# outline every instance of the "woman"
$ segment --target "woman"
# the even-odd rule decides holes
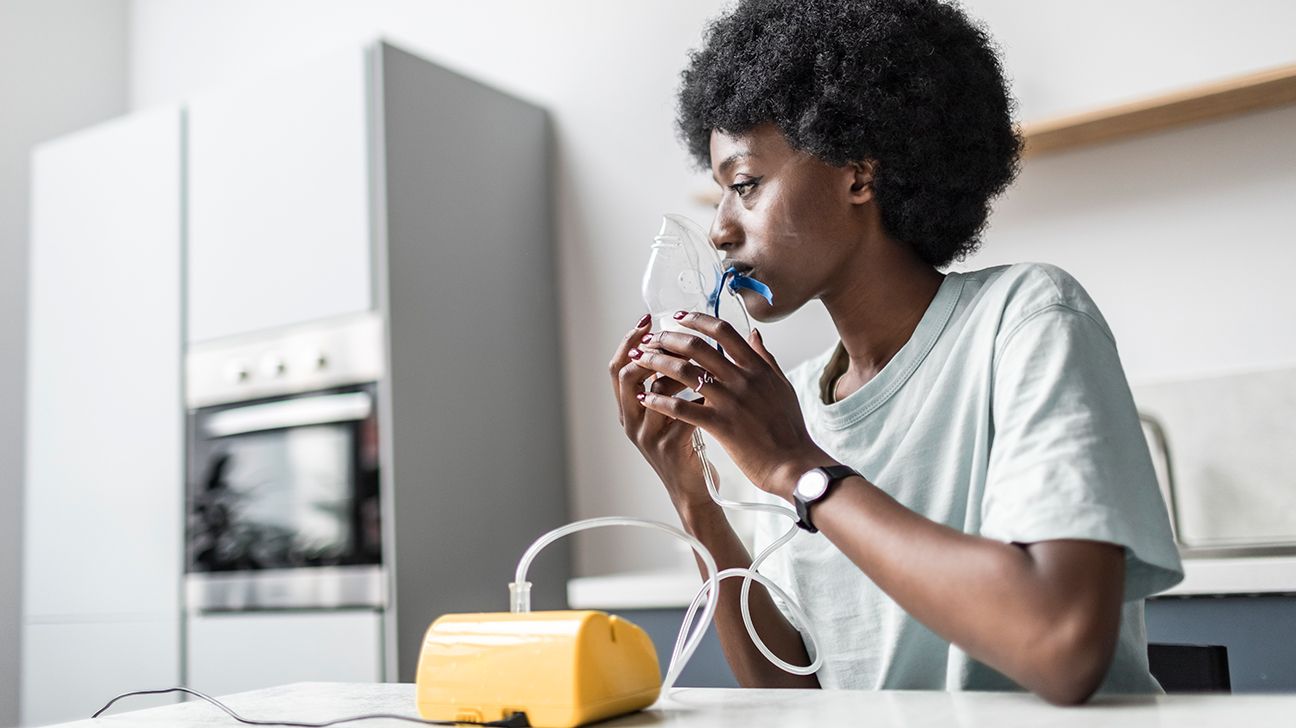
[[[752,484],[799,507],[804,530],[763,567],[805,607],[826,662],[816,676],[795,677],[766,662],[741,626],[736,581],[724,582],[716,621],[725,655],[742,685],[910,689],[1028,689],[1056,704],[1079,704],[1095,692],[1159,692],[1148,670],[1142,600],[1183,577],[1154,473],[1110,328],[1081,285],[1059,268],[1033,263],[942,275],[940,269],[977,249],[992,199],[1015,177],[1021,144],[1009,118],[1012,105],[991,40],[956,7],[933,0],[748,0],[714,22],[683,76],[678,120],[682,138],[724,191],[709,236],[729,263],[773,288],[773,303],[743,293],[756,320],[777,321],[815,299],[827,308],[841,341],[785,375],[756,330],[746,340],[723,322],[700,313],[682,315],[681,324],[722,344],[726,357],[688,333],[650,333],[647,316],[627,335],[610,364],[624,429],[663,481],[686,529],[711,549],[720,568],[747,566],[751,559],[721,510],[709,499],[689,437],[696,426],[716,437]],[[762,587],[752,587],[752,612],[762,639],[786,661],[809,662],[803,639]],[[670,395],[700,383],[704,400],[688,402]],[[772,516],[760,538],[767,544],[787,523]]]

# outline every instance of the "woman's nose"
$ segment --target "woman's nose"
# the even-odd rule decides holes
[[[715,248],[721,251],[729,251],[741,244],[741,230],[730,210],[726,200],[722,200],[716,210],[709,232],[710,241]]]

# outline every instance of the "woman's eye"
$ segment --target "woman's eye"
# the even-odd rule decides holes
[[[756,187],[760,180],[758,179],[747,180],[729,185],[729,189],[735,192],[741,198],[746,196],[750,191]]]

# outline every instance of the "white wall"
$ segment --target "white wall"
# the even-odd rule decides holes
[[[676,0],[641,3],[567,0],[463,3],[386,0],[362,3],[337,0],[135,0],[132,6],[131,100],[134,108],[183,98],[194,91],[297,61],[377,31],[444,64],[543,104],[554,113],[560,148],[560,262],[575,515],[627,514],[672,519],[673,515],[651,472],[618,430],[604,366],[615,343],[641,313],[638,285],[648,242],[663,211],[680,211],[705,219],[709,211],[689,202],[691,193],[710,183],[690,170],[672,132],[673,92],[688,49],[698,42],[703,21],[724,4],[718,0]],[[1286,202],[1292,200],[1296,143],[1291,137],[1296,107],[1031,162],[998,209],[985,252],[968,263],[975,266],[1025,259],[1053,261],[1075,271],[1108,313],[1134,378],[1296,361],[1296,340],[1287,332],[1296,306],[1279,279],[1296,259]],[[1280,0],[1221,5],[1203,1],[1018,3],[1007,0],[975,0],[971,11],[984,17],[1004,47],[1007,66],[1027,119],[1295,60],[1296,50],[1282,29],[1296,27],[1296,5]],[[594,535],[578,548],[578,573],[590,574],[673,563],[676,556],[653,535]],[[768,331],[768,341],[787,364],[831,344],[831,328],[818,310],[808,310]]]
[[[1047,260],[1072,271],[1098,301],[1114,329],[1130,379],[1137,383],[1249,369],[1296,365],[1296,299],[1285,279],[1296,262],[1290,206],[1296,197],[1296,105],[1032,160],[996,208],[986,247],[967,264],[973,268],[1021,260]],[[1201,0],[1128,3],[1115,0],[1022,3],[1011,0],[976,0],[971,4],[1000,41],[1025,120],[1116,103],[1201,82],[1296,62],[1296,45],[1289,30],[1296,25],[1296,3],[1262,0],[1222,5]]]
[[[1032,120],[1194,85],[1202,81],[1287,64],[1296,60],[1296,49],[1290,29],[1296,20],[1296,6],[1283,0],[1248,0],[1223,6],[1210,0],[1038,0],[963,0],[971,15],[983,20],[1004,51],[1006,69],[1021,104],[1021,118]]]
[[[0,549],[0,727],[18,723],[20,586],[21,500],[24,442],[28,246],[29,150],[33,144],[123,113],[127,103],[127,0],[0,0],[0,403]]]

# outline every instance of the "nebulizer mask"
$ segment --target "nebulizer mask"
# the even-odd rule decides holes
[[[445,719],[525,713],[532,726],[574,726],[645,708],[670,689],[706,633],[716,609],[721,579],[741,577],[741,615],[751,640],[771,663],[792,674],[809,675],[818,671],[823,659],[804,612],[782,588],[758,571],[760,564],[798,532],[796,511],[782,504],[732,501],[721,496],[701,430],[694,430],[692,440],[711,499],[725,509],[774,513],[789,519],[789,530],[755,556],[750,567],[718,570],[713,557],[697,539],[672,525],[640,518],[612,517],[585,519],[553,530],[537,539],[522,556],[509,589],[510,612],[442,616],[428,630],[420,657],[417,694],[419,710],[424,718]],[[529,582],[525,579],[531,562],[546,546],[572,533],[620,525],[662,531],[686,543],[697,555],[707,576],[686,613],[663,680],[659,671],[655,650],[644,632],[626,620],[594,611],[531,612]],[[772,292],[765,284],[732,268],[725,269],[706,232],[686,217],[667,213],[653,242],[641,289],[656,331],[675,330],[701,335],[678,324],[673,315],[680,310],[702,312],[727,320],[745,339],[751,324],[740,291],[749,289],[772,303]],[[812,663],[803,667],[779,659],[761,640],[751,619],[749,597],[752,581],[759,582],[785,606],[802,634]],[[687,389],[676,396],[692,399],[698,395]]]
[[[772,291],[763,283],[732,268],[724,269],[720,258],[705,232],[693,221],[681,215],[665,214],[659,233],[653,238],[650,258],[643,277],[642,290],[643,298],[653,319],[653,330],[684,330],[672,316],[678,311],[694,311],[706,313],[727,321],[745,338],[750,331],[750,321],[744,304],[738,293],[740,289],[752,290],[772,304]]]

